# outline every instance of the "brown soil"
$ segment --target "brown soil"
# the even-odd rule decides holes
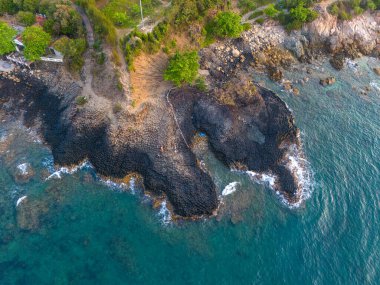
[[[168,56],[162,52],[160,52],[154,55],[142,54],[135,59],[134,64],[134,70],[130,75],[132,88],[131,97],[131,105],[129,111],[134,112],[141,109],[141,106],[148,102],[153,104],[157,103],[157,97],[163,97],[160,99],[164,100],[164,95],[169,88],[170,90],[171,84],[164,81],[163,76],[167,64]]]

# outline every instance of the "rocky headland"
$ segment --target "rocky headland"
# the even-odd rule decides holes
[[[332,60],[365,54],[378,56],[380,23],[379,12],[360,16],[349,22],[339,23],[336,18],[323,12],[319,19],[305,26],[302,30],[288,34],[284,29],[272,23],[256,25],[237,39],[217,43],[200,51],[201,63],[200,73],[206,78],[209,91],[201,91],[191,87],[175,88],[164,84],[156,90],[154,98],[132,109],[128,101],[116,88],[112,89],[114,77],[99,82],[110,71],[98,70],[98,75],[88,82],[88,74],[95,74],[88,64],[82,80],[70,77],[62,66],[35,65],[32,71],[17,69],[11,73],[1,73],[0,78],[0,96],[2,119],[19,118],[29,127],[37,128],[44,140],[51,147],[56,165],[76,165],[87,158],[99,174],[121,180],[132,172],[142,175],[144,187],[152,196],[167,198],[174,214],[183,217],[205,216],[213,215],[218,207],[219,200],[215,185],[211,176],[194,154],[195,137],[200,133],[205,134],[211,149],[219,160],[230,168],[258,173],[269,173],[275,177],[275,187],[289,203],[298,203],[302,195],[301,190],[302,186],[288,156],[302,156],[300,137],[292,115],[286,105],[277,95],[254,82],[251,75],[254,68],[263,70],[276,79],[281,80],[282,69],[290,67],[293,63],[313,60],[319,56],[330,56]],[[86,96],[87,104],[78,104],[78,96]],[[115,102],[120,105],[115,112]]]

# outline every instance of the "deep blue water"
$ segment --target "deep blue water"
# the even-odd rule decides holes
[[[266,186],[254,183],[244,174],[233,173],[215,161],[211,153],[203,157],[221,190],[232,181],[240,182],[237,192],[225,197],[225,213],[217,218],[193,222],[168,223],[158,209],[152,209],[150,201],[140,195],[109,186],[99,180],[92,169],[86,166],[74,173],[46,179],[53,171],[50,150],[35,139],[34,135],[16,123],[2,123],[0,129],[0,284],[380,284],[380,92],[374,85],[380,86],[380,79],[370,68],[380,65],[378,60],[363,58],[357,68],[347,68],[338,74],[325,63],[323,74],[336,76],[337,84],[327,87],[320,87],[318,73],[311,76],[302,71],[292,71],[286,77],[294,80],[308,76],[312,78],[304,86],[297,84],[302,94],[295,96],[282,91],[280,86],[269,82],[261,74],[254,77],[279,93],[293,111],[302,134],[305,153],[313,173],[313,185],[309,199],[298,208],[290,209],[281,203],[276,194]],[[16,179],[18,167],[28,162],[35,172],[28,182]],[[360,89],[373,84],[369,95],[360,95]],[[28,197],[16,207],[17,200],[24,196]]]

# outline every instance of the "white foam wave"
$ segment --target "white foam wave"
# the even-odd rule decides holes
[[[172,221],[172,217],[171,213],[167,207],[167,201],[165,200],[161,203],[160,208],[158,214],[159,217],[162,223],[162,224],[167,225],[171,223]]]
[[[287,153],[286,158],[283,162],[285,166],[293,175],[296,184],[298,189],[297,198],[296,202],[291,203],[284,197],[280,194],[282,197],[283,202],[292,208],[297,208],[306,200],[310,197],[314,187],[313,182],[313,176],[309,162],[305,159],[301,148],[296,145],[292,145]]]
[[[23,163],[19,165],[18,164],[17,168],[23,176],[24,175],[28,175],[29,173],[28,169],[30,169],[31,165],[28,163]]]
[[[374,88],[377,92],[380,92],[380,84],[377,82],[372,81],[371,83],[370,81],[370,86]]]
[[[23,202],[27,197],[28,196],[22,196],[22,197],[18,199],[16,203],[16,207],[20,205],[19,204]]]
[[[61,179],[63,174],[73,174],[80,170],[89,168],[93,168],[90,162],[86,161],[84,161],[84,162],[74,167],[70,168],[66,167],[62,167],[59,169],[53,172],[46,180],[55,179]]]
[[[224,188],[222,192],[222,196],[225,196],[230,195],[235,192],[237,191],[237,186],[241,184],[242,183],[236,182],[232,182],[230,183]]]
[[[115,190],[126,190],[131,189],[131,185],[126,183],[118,183],[113,181],[109,179],[100,179],[101,182],[108,187]],[[131,192],[134,194],[134,191]]]
[[[348,58],[346,60],[346,64],[348,68],[352,70],[356,73],[358,72],[358,63],[353,60],[352,60]]]
[[[271,188],[271,189],[275,189],[275,185],[277,178],[274,174],[268,173],[259,173],[252,171],[246,171],[246,172],[252,180],[253,180],[257,183],[265,185]]]

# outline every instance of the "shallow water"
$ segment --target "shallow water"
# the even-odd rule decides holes
[[[266,80],[264,76],[254,75],[256,79],[278,92],[295,114],[297,124],[301,129],[305,153],[314,175],[311,197],[297,209],[288,209],[268,186],[253,182],[247,174],[232,172],[220,165],[209,152],[202,157],[212,173],[220,192],[233,181],[234,191],[228,188],[229,195],[223,196],[224,205],[221,209],[222,217],[194,222],[167,223],[165,209],[152,210],[150,199],[120,188],[110,186],[100,180],[89,166],[85,165],[73,173],[47,179],[54,171],[49,149],[36,140],[34,135],[17,124],[0,124],[0,284],[380,284],[380,240],[380,91],[373,87],[369,95],[362,95],[351,87],[359,89],[366,86],[380,84],[380,79],[369,68],[380,63],[364,57],[356,68],[350,67],[337,74],[325,63],[323,74],[336,76],[337,84],[327,87],[320,87],[318,76],[314,75],[305,86],[299,85],[301,95],[295,96],[280,90],[280,86]],[[18,165],[31,164],[34,174],[28,181],[17,178]],[[286,77],[293,80],[308,76],[304,71],[294,71]],[[23,196],[27,198],[16,208],[17,200]]]

